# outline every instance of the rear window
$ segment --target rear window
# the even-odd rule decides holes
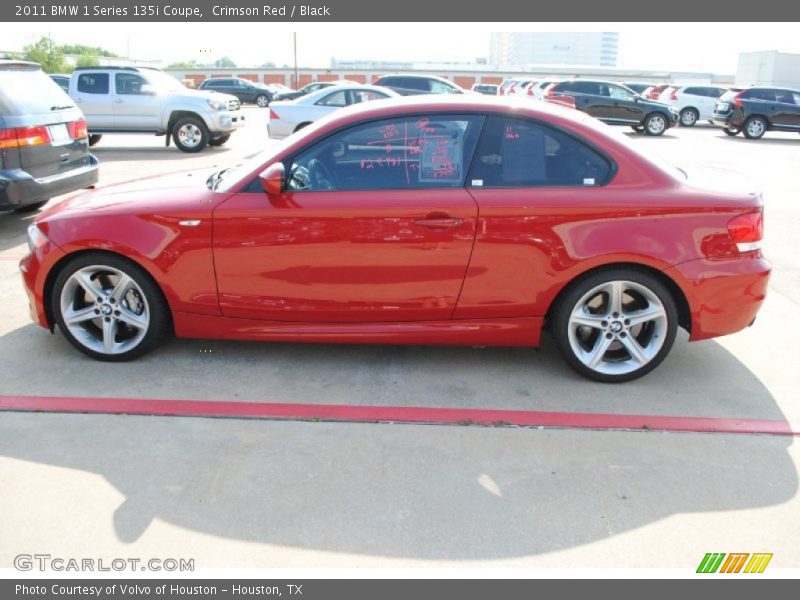
[[[48,113],[55,107],[74,107],[74,101],[47,75],[40,70],[23,69],[0,70],[0,113],[11,116]]]

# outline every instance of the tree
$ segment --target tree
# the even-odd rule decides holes
[[[81,55],[77,57],[76,62],[76,67],[95,67],[100,66],[100,62],[98,56],[94,54],[90,54],[86,53]]]
[[[112,52],[99,47],[92,47],[80,44],[65,44],[60,46],[62,52],[67,55],[74,55],[81,56],[86,55],[102,57],[118,57],[118,55]],[[86,65],[90,67],[95,65]]]
[[[199,66],[195,60],[188,61],[181,61],[172,63],[167,66],[167,69],[193,69]]]
[[[23,48],[23,58],[26,60],[39,63],[44,71],[48,73],[60,73],[69,72],[74,69],[67,63],[61,50],[53,41],[49,36],[42,36],[37,42],[27,45]]]
[[[214,65],[215,67],[234,68],[237,66],[235,62],[227,56],[225,56],[215,61]]]

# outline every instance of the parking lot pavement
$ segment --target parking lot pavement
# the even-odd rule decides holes
[[[0,510],[12,525],[0,540],[0,566],[5,566],[23,541],[52,552],[173,553],[203,557],[203,566],[424,565],[469,559],[509,565],[652,566],[695,566],[705,552],[735,549],[776,552],[773,566],[798,566],[797,445],[782,437],[283,422],[0,413]],[[91,396],[484,408],[800,420],[796,343],[800,329],[795,314],[800,303],[800,256],[795,247],[800,222],[800,136],[774,133],[757,142],[728,137],[712,127],[669,130],[662,138],[631,136],[635,143],[679,165],[716,167],[742,172],[758,180],[765,193],[765,252],[775,266],[767,301],[754,326],[729,338],[690,344],[682,336],[663,365],[643,379],[619,386],[600,385],[581,379],[562,364],[547,337],[541,350],[268,344],[179,340],[134,363],[116,365],[94,362],[80,355],[59,335],[52,336],[30,322],[17,268],[29,216],[0,212],[0,380],[3,394]],[[248,126],[223,147],[188,156],[152,137],[105,136],[95,150],[101,161],[101,184],[178,169],[235,163],[267,146],[263,111],[248,109]]]

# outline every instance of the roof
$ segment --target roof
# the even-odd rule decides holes
[[[39,69],[42,67],[39,63],[28,61],[18,60],[0,59],[0,68],[13,69]]]

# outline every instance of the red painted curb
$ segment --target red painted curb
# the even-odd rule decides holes
[[[241,402],[139,399],[0,395],[0,410],[35,412],[51,412],[210,417],[252,418],[372,422],[384,422],[535,426],[558,428],[642,430],[723,433],[758,434],[790,436],[800,435],[800,428],[782,420],[666,416],[507,410],[381,406]]]

